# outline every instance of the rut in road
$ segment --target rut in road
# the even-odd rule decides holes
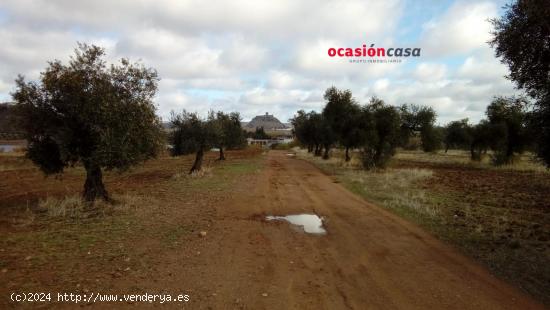
[[[287,156],[286,152],[270,151],[266,156],[265,169],[229,202],[217,207],[216,230],[220,231],[219,236],[206,245],[205,256],[213,258],[202,276],[216,284],[217,297],[207,302],[213,308],[280,309],[541,309],[544,307],[521,292],[493,276],[485,269],[415,226],[349,192],[308,162]],[[314,213],[324,217],[327,235],[313,235],[297,232],[284,222],[261,220],[264,215],[287,215],[301,213]]]

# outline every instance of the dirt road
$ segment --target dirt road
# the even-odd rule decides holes
[[[204,257],[209,257],[208,265],[201,272],[201,278],[210,283],[214,297],[201,300],[199,304],[217,309],[245,308],[250,309],[537,309],[542,307],[514,288],[492,276],[483,268],[413,225],[355,196],[309,163],[293,158],[280,151],[271,151],[268,155],[265,169],[242,192],[234,193],[236,198],[217,207],[213,234],[208,236],[203,245]],[[263,215],[285,215],[299,213],[315,213],[326,218],[327,235],[311,235],[296,231],[284,222],[262,221]]]

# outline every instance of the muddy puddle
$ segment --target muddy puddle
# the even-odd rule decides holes
[[[0,152],[13,152],[17,146],[16,145],[4,144],[0,144]]]
[[[297,215],[277,216],[266,216],[266,220],[270,221],[275,220],[284,221],[288,222],[301,230],[306,233],[313,234],[326,234],[326,230],[323,226],[323,218],[317,215],[313,214],[295,214]]]

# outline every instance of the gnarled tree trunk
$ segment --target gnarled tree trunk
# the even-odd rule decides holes
[[[481,159],[481,149],[478,154],[478,152],[476,152],[476,148],[477,144],[476,143],[472,143],[470,147],[470,150],[471,160],[476,161],[480,161]]]
[[[349,147],[346,147],[345,152],[345,161],[348,162],[352,159],[351,158],[349,155]]]
[[[195,160],[193,165],[189,173],[190,174],[191,174],[196,171],[200,171],[202,167],[203,158],[204,152],[202,148],[201,148],[197,151]]]
[[[94,202],[97,198],[101,198],[106,201],[109,201],[110,199],[102,181],[102,173],[101,169],[98,165],[93,163],[85,162],[84,164],[86,171],[86,178],[84,186],[83,196],[84,200],[88,202]]]
[[[325,145],[324,148],[325,150],[322,158],[325,160],[329,159],[329,155],[330,147],[329,145]]]
[[[217,160],[224,160],[226,159],[224,153],[223,148],[221,147],[219,147],[219,159]]]
[[[321,156],[322,147],[318,144],[315,145],[314,156]]]

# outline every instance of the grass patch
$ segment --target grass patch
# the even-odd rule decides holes
[[[165,230],[162,235],[162,240],[161,240],[164,245],[170,248],[174,248],[178,246],[179,243],[183,236],[191,231],[191,229],[180,225],[178,225]]]
[[[97,200],[91,205],[82,200],[81,196],[74,195],[62,198],[48,197],[38,202],[37,212],[42,213],[52,219],[62,218],[67,219],[76,219],[76,220],[99,216],[103,217],[117,213],[132,213],[147,210],[156,202],[152,202],[150,198],[128,194],[120,195],[112,195],[113,202],[109,203],[102,200]]]
[[[224,165],[219,169],[223,172],[221,173],[232,174],[241,174],[254,173],[260,170],[260,164],[259,160],[255,159],[257,160],[238,161],[233,163],[229,165]]]
[[[224,190],[230,187],[238,176],[254,173],[258,172],[261,168],[260,164],[261,160],[257,158],[251,158],[246,160],[218,161],[215,166],[205,166],[200,171],[190,174],[186,171],[178,172],[171,177],[172,185],[177,187],[192,188],[196,190],[204,191],[213,190],[217,191]]]

